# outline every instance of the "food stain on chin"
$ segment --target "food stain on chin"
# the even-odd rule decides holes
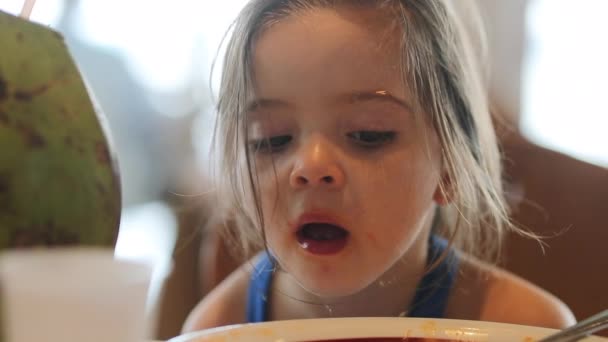
[[[376,243],[377,245],[377,240],[375,236],[372,232],[366,232],[365,234],[369,241],[375,245]]]

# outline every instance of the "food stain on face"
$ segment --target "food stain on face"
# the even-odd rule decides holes
[[[371,243],[376,244],[377,242],[377,240],[374,234],[370,232],[366,232],[365,234],[368,239]]]

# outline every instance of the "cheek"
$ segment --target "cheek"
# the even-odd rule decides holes
[[[370,165],[363,166],[359,169],[364,170],[360,181],[367,189],[369,196],[379,198],[394,197],[395,199],[410,200],[420,199],[421,200],[430,200],[439,181],[439,167],[423,155],[418,155],[410,156],[403,152],[401,153],[396,153],[378,163]]]
[[[359,181],[358,198],[362,201],[361,206],[372,225],[380,224],[387,229],[402,229],[403,225],[410,226],[416,224],[433,204],[433,195],[439,180],[439,174],[436,167],[423,158],[407,158],[395,156],[394,158],[385,158],[382,163],[370,168],[367,172],[363,172]]]
[[[260,225],[260,218],[266,227],[270,221],[269,220],[273,215],[273,205],[278,201],[276,181],[273,170],[272,161],[268,162],[251,156],[251,165],[252,169],[250,174],[247,168],[247,164],[243,162],[239,164],[239,178],[235,185],[246,214],[256,225],[257,229],[261,229]],[[259,217],[259,210],[261,209],[262,217]]]
[[[288,180],[277,164],[274,168],[271,166],[262,170],[258,174],[256,185],[260,196],[262,210],[265,218],[269,223],[277,219],[277,217],[284,218],[286,211],[287,211],[285,207],[288,202],[286,200],[288,184]]]

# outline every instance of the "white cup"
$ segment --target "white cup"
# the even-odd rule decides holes
[[[116,259],[111,249],[103,249],[70,247],[66,248],[8,251],[0,254],[0,282],[1,300],[3,305],[1,318],[7,342],[31,342],[35,341],[56,342],[137,342],[146,340],[146,301],[153,268],[148,264]]]

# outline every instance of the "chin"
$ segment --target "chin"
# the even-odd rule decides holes
[[[320,298],[337,298],[351,296],[361,291],[367,287],[373,282],[363,282],[359,280],[350,280],[343,278],[338,280],[333,278],[317,279],[319,281],[316,281],[308,276],[305,282],[298,282],[302,288],[303,288],[308,292]]]
[[[298,286],[307,292],[317,297],[324,298],[339,298],[353,295],[365,289],[375,282],[382,275],[361,267],[357,257],[348,249],[338,255],[325,257],[312,256],[306,251],[297,246],[289,252],[284,250],[280,251],[279,262],[282,268]]]

